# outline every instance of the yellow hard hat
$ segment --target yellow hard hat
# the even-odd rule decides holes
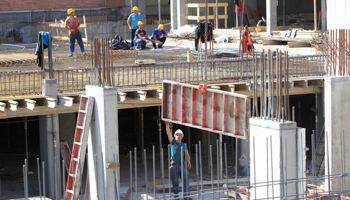
[[[140,20],[137,24],[137,26],[143,25],[143,22],[141,21]]]
[[[139,8],[136,6],[134,6],[132,10],[135,11],[135,10],[139,11]]]
[[[67,11],[67,12],[69,15],[73,12],[74,12],[76,11],[71,8],[70,7]]]
[[[164,29],[164,28],[163,24],[159,24],[158,28],[160,29]]]

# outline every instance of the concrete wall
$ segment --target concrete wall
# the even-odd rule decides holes
[[[350,130],[350,113],[348,112],[350,109],[350,91],[347,89],[350,85],[350,77],[326,77],[325,82],[325,131],[327,135],[325,137],[326,141],[325,158],[325,174],[327,178],[328,170],[330,175],[335,174],[340,174],[342,164],[346,165],[345,172],[350,172],[350,159],[349,159],[350,146],[346,144],[350,143],[350,138],[349,134]],[[337,178],[331,180],[330,185],[331,191],[338,190],[342,190],[341,183],[341,178]],[[345,160],[341,159],[341,139],[343,142],[345,151]],[[347,185],[344,187],[349,188],[350,186],[349,176],[345,178]],[[345,133],[344,141],[340,136],[344,129]],[[325,188],[329,189],[328,188],[328,182],[329,181],[325,180]],[[328,156],[327,151],[330,151]],[[329,163],[329,169],[328,166],[328,161]]]
[[[350,6],[350,1],[346,0],[335,0],[331,1],[326,1],[327,7],[327,29],[348,29],[350,26],[350,12],[349,14]]]
[[[36,10],[14,11],[0,12],[0,23],[26,23],[28,24],[38,22],[43,22],[45,16],[45,22],[54,22],[56,18],[58,20],[62,19],[63,20],[67,18],[67,10],[65,7],[64,9]],[[93,16],[107,16],[109,21],[120,19],[123,19],[124,15],[124,7],[107,7],[103,8],[77,8],[75,9],[77,17],[82,17],[84,14],[86,17]]]
[[[83,2],[79,0],[55,0],[51,1],[41,0],[23,0],[19,1],[2,1],[0,9],[0,11],[7,11],[30,10],[38,10],[53,9],[84,8],[88,8],[109,7],[120,6],[124,5],[124,0],[84,0]]]
[[[249,140],[250,144],[250,181],[251,185],[257,184],[256,189],[251,189],[251,198],[254,199],[268,198],[284,196],[284,184],[278,184],[277,182],[285,180],[285,178],[289,179],[293,179],[297,178],[297,163],[296,156],[297,152],[296,145],[296,122],[285,122],[285,123],[255,118],[250,118],[250,136]],[[297,192],[297,185],[294,183],[287,183],[287,195],[295,195]],[[276,183],[272,186],[264,186],[269,181],[271,185],[272,178]],[[288,144],[284,144],[286,140]]]

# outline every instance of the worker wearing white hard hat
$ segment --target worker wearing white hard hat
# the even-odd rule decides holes
[[[138,28],[138,23],[139,21],[143,22],[143,18],[141,14],[140,12],[139,14],[139,8],[136,6],[134,6],[133,9],[133,13],[129,15],[127,22],[128,25],[130,30],[131,30],[131,47],[135,46],[134,45],[134,43],[135,33]]]
[[[166,132],[170,143],[171,151],[171,158],[170,177],[172,181],[173,188],[173,192],[175,196],[175,200],[176,199],[178,198],[179,188],[179,178],[182,178],[184,186],[183,191],[186,197],[189,193],[189,186],[187,180],[189,180],[188,174],[188,170],[185,169],[187,164],[188,169],[192,168],[191,167],[191,161],[187,146],[182,141],[184,134],[182,130],[178,129],[177,129],[174,134],[174,138],[170,131],[170,127],[169,122],[165,122],[166,124]],[[182,163],[181,164],[181,154],[183,154],[183,160],[185,155],[186,157],[187,155],[187,163]],[[180,166],[183,164],[184,171],[183,172],[181,171],[182,167]],[[190,200],[191,198],[187,197],[184,198]],[[184,178],[181,177],[182,172]]]
[[[154,49],[155,48],[161,48],[165,42],[167,35],[166,30],[165,32],[163,24],[159,24],[158,26],[153,32],[151,37]],[[158,46],[155,44],[158,43]]]
[[[69,15],[65,21],[65,29],[69,31],[69,35],[70,48],[70,52],[69,57],[73,56],[74,51],[75,47],[75,41],[76,39],[79,46],[80,46],[81,52],[84,52],[84,47],[80,30],[79,29],[80,25],[79,20],[77,16],[75,16],[75,10],[74,10],[71,8],[70,7],[67,11],[68,16]]]

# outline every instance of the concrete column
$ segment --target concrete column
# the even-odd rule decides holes
[[[114,154],[118,155],[118,161],[119,159],[118,113],[117,102],[117,90],[114,88],[104,88],[96,86],[86,86],[86,95],[95,97],[94,110],[91,121],[89,138],[88,139],[88,160],[89,182],[91,199],[115,199],[116,191],[116,185],[115,187],[113,168],[107,169],[107,163],[114,163]],[[120,180],[118,176],[116,180]]]
[[[327,31],[327,9],[326,0],[321,0],[321,10],[322,14],[321,19],[321,31],[325,31],[323,32]]]
[[[251,198],[254,199],[278,198],[287,195],[293,195],[297,194],[297,183],[291,183],[284,184],[283,180],[288,179],[297,179],[297,136],[296,123],[287,121],[283,123],[274,121],[255,118],[250,118],[250,136],[249,140],[250,144],[250,181],[253,188],[256,183],[256,187],[251,189]],[[277,182],[271,186],[272,178]],[[282,181],[281,183],[277,183],[278,181]],[[266,185],[268,181],[269,186]]]
[[[60,114],[59,117],[59,126],[60,136],[60,140],[63,140],[68,141],[69,146],[72,151],[72,148],[74,139],[76,123],[77,118],[77,114],[75,113],[67,113],[65,114]]]
[[[326,77],[325,82],[325,131],[326,135],[325,138],[326,142],[325,155],[325,178],[328,174],[330,175],[341,174],[342,164],[345,166],[345,173],[350,171],[350,159],[341,159],[341,145],[340,140],[342,140],[344,145],[345,155],[347,157],[349,156],[350,148],[349,144],[350,140],[350,122],[350,115],[349,111],[350,107],[350,91],[347,89],[350,85],[350,77]],[[327,191],[329,186],[331,191],[339,190],[343,190],[341,183],[342,182],[341,178],[335,178],[330,181],[330,186],[328,183],[328,179],[325,180],[325,188]],[[350,181],[349,177],[345,177],[346,188],[350,188]],[[344,136],[344,140],[340,137],[340,133],[345,132]]]
[[[143,17],[143,22],[146,26],[147,22],[146,9],[146,1],[142,0],[138,0],[138,4],[139,10]]]
[[[266,32],[269,33],[273,33],[271,32],[277,29],[277,0],[266,0],[266,15],[267,21]]]
[[[177,29],[177,10],[176,12],[177,8],[177,0],[170,0],[170,14],[171,26],[171,30],[173,30]]]
[[[41,161],[45,162],[46,182],[46,186],[47,196],[53,199],[57,198],[61,198],[62,191],[61,189],[61,185],[60,150],[59,123],[59,119],[57,114],[52,114],[54,115],[39,116],[39,120],[40,126],[39,130],[40,132],[40,147]],[[42,95],[54,98],[57,98],[57,82],[56,78],[51,80],[43,80],[42,89]]]
[[[171,29],[173,30],[185,25],[189,23],[188,22],[186,19],[186,9],[185,4],[188,3],[188,0],[170,0],[170,11],[171,25]]]

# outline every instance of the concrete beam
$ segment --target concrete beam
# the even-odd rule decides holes
[[[4,112],[5,114],[6,110],[6,103],[2,102],[0,102],[0,112]]]
[[[36,101],[34,100],[29,99],[25,99],[24,101],[25,105],[26,108],[30,110],[34,110],[35,109]]]
[[[72,107],[74,103],[74,99],[73,97],[63,96],[64,97],[60,96],[59,97],[58,104],[61,105],[67,106],[68,107]]]
[[[9,109],[12,111],[18,111],[18,103],[19,105],[18,101],[9,100],[8,103]]]

